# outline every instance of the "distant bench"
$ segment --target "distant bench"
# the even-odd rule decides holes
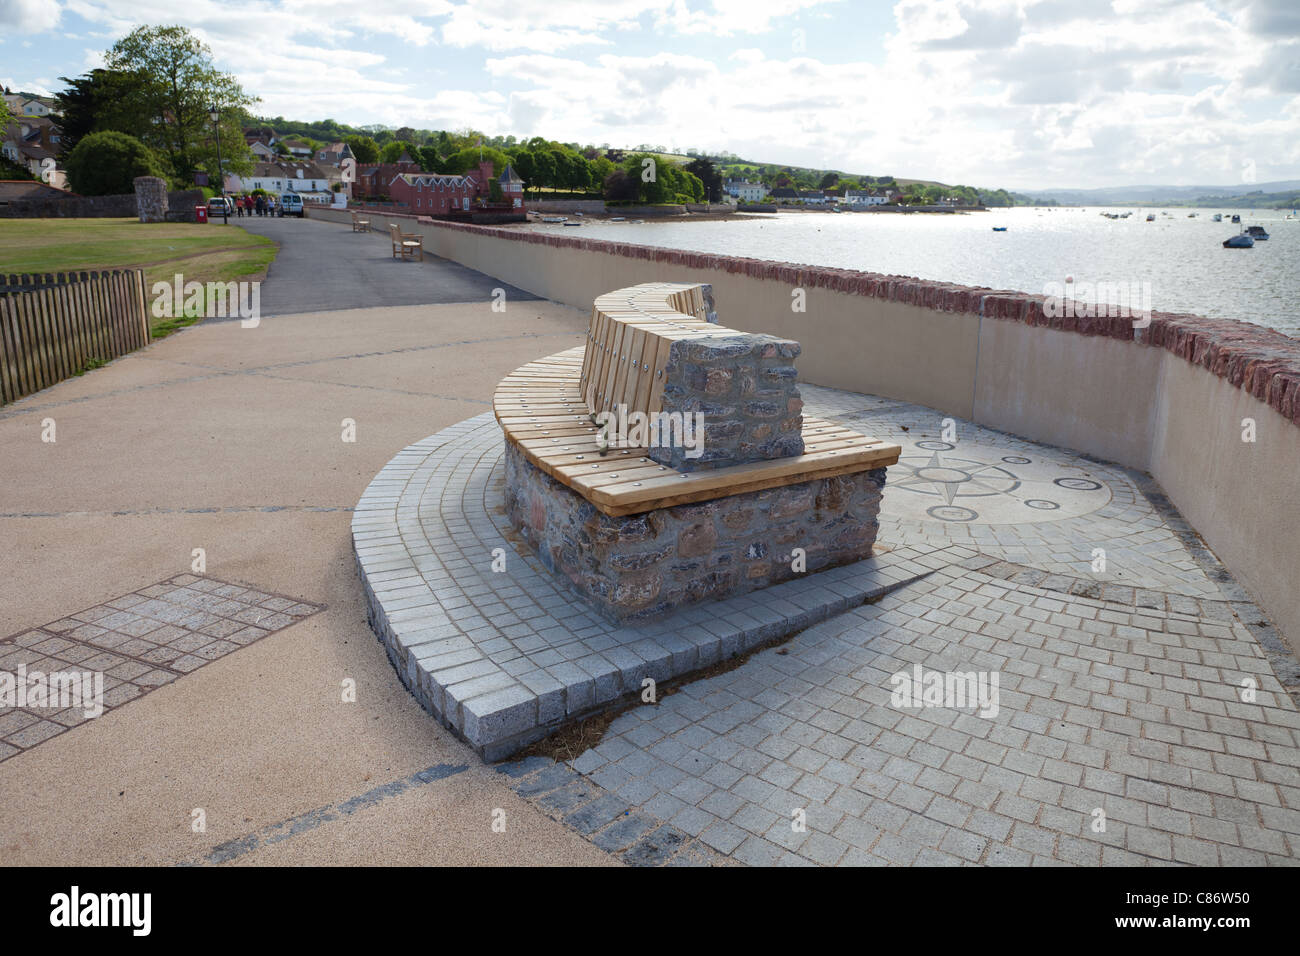
[[[494,411],[508,442],[519,449],[529,463],[582,496],[605,515],[618,516],[881,468],[897,462],[901,447],[822,419],[799,415],[797,392],[791,364],[799,344],[736,332],[713,323],[709,287],[697,284],[651,283],[611,292],[596,299],[585,345],[526,364],[503,379],[494,397]],[[705,425],[706,455],[722,456],[699,464],[649,447],[600,449],[593,415],[620,406],[650,415],[672,409],[716,419]]]

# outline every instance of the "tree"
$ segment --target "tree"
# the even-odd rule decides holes
[[[721,173],[707,158],[702,157],[694,160],[686,165],[685,169],[699,179],[703,185],[708,202],[722,202],[723,180]]]
[[[183,182],[191,182],[200,164],[211,170],[216,168],[216,142],[209,110],[218,109],[223,157],[229,170],[246,173],[253,166],[239,124],[241,111],[256,102],[233,76],[215,69],[210,49],[183,26],[139,27],[118,41],[105,55],[106,68],[134,75],[141,84],[140,99],[151,121],[151,130],[143,142],[168,159],[174,175]]]
[[[545,186],[553,185],[556,173],[554,158],[548,150],[543,148],[539,150],[532,150],[534,179],[533,181],[534,189],[538,189]]]
[[[163,176],[165,171],[155,154],[140,140],[122,133],[111,131],[101,131],[84,137],[65,159],[64,166],[71,190],[84,195],[118,195],[134,192],[133,180],[139,176]]]
[[[407,153],[407,143],[399,140],[393,140],[383,145],[379,152],[379,162],[384,163],[397,163],[403,153]]]
[[[59,77],[68,86],[57,95],[54,120],[60,131],[61,143],[65,152],[72,150],[82,138],[94,132],[112,130],[143,139],[154,132],[150,111],[144,95],[145,85],[138,75],[103,69],[96,69],[78,78]]]
[[[446,158],[445,168],[449,173],[462,174],[477,170],[481,158],[486,161],[491,161],[496,169],[503,170],[510,158],[502,151],[488,146],[468,146],[458,150]]]
[[[629,201],[637,199],[637,180],[624,169],[619,168],[608,174],[603,183],[602,197],[607,201]]]
[[[446,172],[445,162],[435,146],[429,145],[418,148],[418,161],[423,172],[441,174]]]
[[[534,184],[535,174],[535,164],[533,154],[526,149],[519,149],[513,154],[512,164],[515,171],[524,182],[525,189]]]
[[[394,139],[410,143],[415,143],[415,130],[406,126],[402,126],[393,133]]]
[[[824,174],[819,182],[819,187],[822,191],[834,188],[839,182],[839,175],[832,171]]]
[[[344,140],[351,150],[354,157],[359,164],[375,163],[379,161],[379,148],[374,139],[368,136],[353,135],[348,137]]]

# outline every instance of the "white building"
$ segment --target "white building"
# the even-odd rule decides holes
[[[760,202],[766,198],[769,192],[768,187],[762,183],[743,181],[730,180],[723,186],[726,193],[741,201],[748,202]]]
[[[323,199],[327,202],[330,198],[330,176],[314,162],[257,162],[252,173],[248,176],[228,178],[228,188],[237,193],[261,189],[275,195],[293,191],[307,198]]]
[[[866,190],[846,190],[844,202],[851,205],[885,205],[888,201],[888,197],[884,195],[876,195]]]

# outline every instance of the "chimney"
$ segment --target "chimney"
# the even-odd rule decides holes
[[[493,161],[484,159],[480,161],[479,165],[478,180],[478,194],[486,198],[489,194],[489,186],[490,182],[493,177]]]

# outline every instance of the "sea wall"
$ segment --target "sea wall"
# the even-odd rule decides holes
[[[901,277],[642,246],[532,230],[435,223],[418,225],[428,250],[538,295],[588,312],[596,295],[647,281],[711,282],[724,324],[801,341],[800,380],[911,401],[1032,439],[1049,442],[1149,472],[1290,642],[1300,649],[1300,593],[1296,572],[1300,549],[1300,341],[1248,323],[1155,312],[1144,329],[1123,318],[1048,317],[1039,296]],[[312,209],[313,217],[348,223],[348,214]],[[388,216],[410,228],[410,218]]]

